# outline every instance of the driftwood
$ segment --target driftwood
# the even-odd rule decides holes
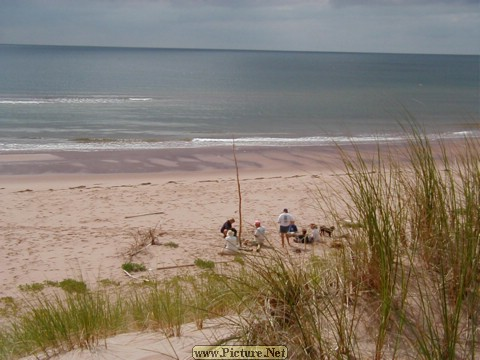
[[[146,216],[153,215],[164,214],[164,212],[154,212],[150,213],[140,214],[137,215],[125,216],[126,219],[131,218]]]
[[[130,254],[128,254],[130,258],[131,260],[131,258],[147,248],[153,244],[150,244],[152,243],[146,245],[146,246],[139,249]]]
[[[163,267],[156,268],[156,270],[162,270],[171,269],[187,267],[193,267],[197,265],[193,264],[185,264],[183,265],[175,265]],[[229,260],[225,261],[220,261],[214,263],[216,264],[223,263],[227,263],[235,261],[233,260]]]
[[[147,279],[138,277],[131,274],[125,270],[123,268],[123,270],[127,276],[128,276],[136,280],[140,280],[145,282],[149,282],[151,280]]]

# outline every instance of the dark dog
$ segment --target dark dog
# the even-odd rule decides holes
[[[321,226],[320,227],[320,234],[323,236],[325,236],[327,233],[330,238],[332,235],[333,230],[334,232],[335,227],[333,226],[328,227],[323,225]]]

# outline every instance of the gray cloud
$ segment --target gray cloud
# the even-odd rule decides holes
[[[478,0],[367,0],[361,1],[343,0],[83,0],[3,0],[0,15],[0,43],[14,43],[170,47],[191,47],[280,50],[405,52],[462,53],[479,53],[480,19]]]
[[[466,5],[475,5],[479,6],[479,0],[362,0],[361,2],[357,0],[329,0],[329,4],[336,6],[370,6],[374,5],[391,6],[414,6],[431,5],[431,6],[444,4],[449,6]]]

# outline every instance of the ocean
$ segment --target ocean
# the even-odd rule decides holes
[[[480,56],[398,54],[211,50],[9,45],[0,45],[0,152],[73,150],[82,151],[200,147],[231,144],[233,138],[238,146],[262,146],[317,145],[346,142],[364,142],[402,140],[405,135],[402,126],[410,115],[431,137],[455,138],[467,136],[480,137]]]

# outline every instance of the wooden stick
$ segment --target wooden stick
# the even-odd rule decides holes
[[[140,280],[146,282],[151,281],[149,280],[144,278],[140,278],[135,276],[131,274],[125,270],[123,268],[123,270],[127,276],[128,276],[136,280]]]
[[[239,229],[238,238],[239,242],[241,241],[242,237],[243,224],[242,207],[242,197],[240,183],[239,171],[237,159],[236,155],[235,140],[233,136],[232,141],[232,148],[235,166],[236,172],[236,177],[237,187],[238,197],[239,225]]]
[[[151,212],[153,213],[148,213],[136,215],[129,216],[125,216],[126,219],[131,218],[139,217],[144,216],[155,215],[160,214],[164,214],[164,212]]]
[[[186,267],[190,267],[197,266],[194,264],[185,264],[183,265],[177,265],[162,267],[156,268],[156,270],[161,270],[172,269]],[[214,263],[216,264],[223,263],[227,263],[235,261],[233,260],[229,260],[225,261],[220,261]]]
[[[144,247],[136,251],[131,254],[127,254],[130,256],[130,259],[134,257],[133,256],[137,255],[139,253],[147,248],[153,244],[150,244],[152,243],[148,244]]]

